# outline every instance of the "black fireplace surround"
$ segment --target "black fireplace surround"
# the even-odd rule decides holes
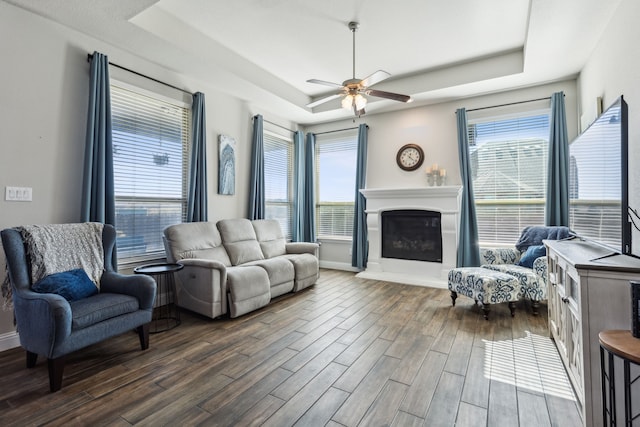
[[[442,247],[441,216],[440,212],[425,210],[390,210],[381,213],[382,257],[389,258],[442,263]]]

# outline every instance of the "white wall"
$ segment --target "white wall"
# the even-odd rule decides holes
[[[247,211],[247,185],[249,178],[250,141],[252,125],[250,117],[259,112],[270,120],[290,128],[294,125],[268,112],[258,111],[246,102],[213,90],[204,82],[170,71],[176,68],[167,63],[165,67],[141,59],[115,47],[0,1],[0,56],[3,60],[0,82],[0,219],[0,229],[24,224],[76,222],[80,220],[80,212],[87,106],[88,102],[89,68],[87,54],[96,51],[106,54],[112,62],[192,92],[200,91],[206,94],[207,154],[210,220],[245,216]],[[237,171],[236,194],[232,196],[217,195],[218,145],[217,138],[220,132],[234,137],[237,142]],[[16,344],[11,312],[0,310],[0,350]],[[33,202],[6,202],[3,196],[5,186],[33,187]],[[4,255],[0,249],[0,281],[5,278]]]
[[[458,156],[456,118],[455,111],[459,108],[471,109],[548,97],[554,92],[563,91],[565,95],[565,101],[569,138],[573,140],[578,131],[576,81],[570,80],[562,82],[466,99],[383,114],[366,115],[359,119],[350,119],[338,122],[306,127],[305,132],[321,132],[352,127],[364,123],[369,124],[367,174],[366,188],[406,188],[428,186],[424,169],[434,163],[447,170],[447,185],[461,185]],[[321,247],[321,265],[329,267],[351,269],[350,244],[324,240]],[[414,143],[420,145],[425,153],[426,158],[422,169],[410,172],[404,171],[396,165],[396,154],[399,148],[408,143]],[[505,111],[498,109],[486,110],[491,114],[498,114]],[[535,103],[537,109],[542,103]],[[541,105],[549,107],[548,102]]]
[[[578,89],[580,94],[579,107],[579,114],[595,118],[592,113],[597,97],[602,97],[605,109],[611,104],[622,94],[628,104],[629,119],[629,185],[630,207],[640,210],[640,46],[637,42],[640,38],[640,27],[637,22],[640,12],[640,3],[636,0],[623,0],[611,20],[601,39],[578,78]],[[634,230],[633,239],[633,253],[640,256],[640,233]]]

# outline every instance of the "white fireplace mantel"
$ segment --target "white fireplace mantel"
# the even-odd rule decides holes
[[[457,250],[460,198],[462,190],[462,186],[436,186],[432,187],[406,188],[376,188],[359,190],[365,196],[367,203],[367,224],[369,248],[367,269],[357,274],[357,277],[376,280],[382,280],[421,286],[428,286],[442,288],[446,288],[448,271],[455,267]],[[442,246],[443,252],[442,263],[385,258],[381,257],[381,213],[387,211],[400,210],[412,209],[437,211],[441,213]]]

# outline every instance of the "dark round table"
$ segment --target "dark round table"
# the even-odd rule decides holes
[[[134,273],[148,275],[152,277],[156,280],[157,286],[156,300],[154,307],[152,322],[150,333],[154,333],[163,332],[174,328],[181,323],[180,317],[180,313],[177,306],[177,298],[174,273],[184,268],[182,264],[162,263],[152,264],[144,265],[134,268]]]

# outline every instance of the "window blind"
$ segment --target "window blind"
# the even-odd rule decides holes
[[[478,119],[469,118],[468,129],[471,168],[478,226],[479,240],[481,244],[514,244],[518,239],[523,228],[527,226],[544,224],[545,195],[546,188],[549,129],[549,109],[542,111],[520,113],[508,116]]]
[[[316,143],[316,227],[319,238],[330,238],[351,239],[353,230],[356,164],[357,156],[357,131],[349,131],[316,136]]]
[[[264,134],[264,157],[265,191],[266,218],[270,219],[274,219],[278,221],[284,234],[287,239],[291,239],[291,235],[293,212],[293,184],[294,162],[294,145],[292,139],[288,139],[284,137],[265,131]]]
[[[118,258],[127,262],[164,257],[162,234],[166,226],[184,221],[186,208],[188,157],[190,136],[190,108],[178,101],[172,102],[141,90],[137,91],[127,86],[112,82],[111,88],[113,151]]]

